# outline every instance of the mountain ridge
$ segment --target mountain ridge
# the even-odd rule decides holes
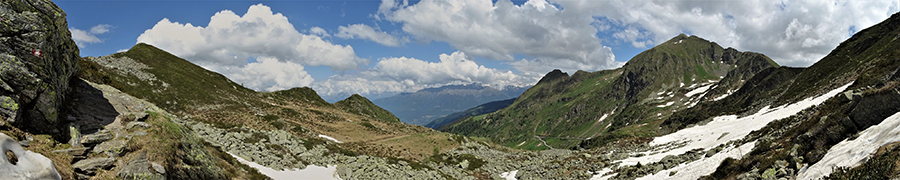
[[[502,90],[477,83],[457,85],[451,85],[433,88],[426,88],[415,92],[407,93],[400,93],[394,96],[373,100],[375,104],[389,111],[397,116],[402,121],[409,124],[420,125],[426,125],[434,120],[449,114],[467,109],[488,102],[507,99],[516,97],[529,86],[521,87],[510,86],[506,87]]]
[[[776,63],[764,55],[750,52],[739,52],[732,48],[726,49],[713,42],[694,36],[687,36],[682,34],[637,55],[621,68],[590,73],[579,71],[570,76],[556,71],[551,72],[537,84],[523,94],[511,106],[485,117],[476,116],[455,122],[440,130],[468,135],[491,137],[499,143],[509,146],[526,145],[535,145],[544,142],[532,137],[539,136],[559,138],[548,142],[558,147],[574,148],[583,145],[595,146],[598,144],[583,144],[582,141],[603,136],[599,139],[617,139],[623,137],[651,137],[659,132],[652,129],[636,128],[635,124],[639,124],[652,122],[653,126],[661,122],[661,118],[667,116],[673,112],[699,103],[707,94],[721,96],[738,87],[755,73],[769,67],[777,67]],[[709,88],[715,91],[703,90],[696,94],[688,91]],[[490,134],[490,132],[501,132],[501,135]],[[702,93],[699,97],[690,97]]]

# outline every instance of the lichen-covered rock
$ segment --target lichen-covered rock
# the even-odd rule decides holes
[[[0,2],[0,46],[0,119],[10,122],[15,126],[28,130],[33,133],[49,133],[58,134],[65,131],[65,127],[59,128],[61,123],[57,113],[64,103],[65,96],[69,90],[69,81],[77,72],[78,49],[69,32],[65,12],[49,0],[7,0]]]
[[[163,167],[155,163],[151,164],[148,160],[146,156],[146,152],[142,151],[137,153],[133,158],[122,167],[117,170],[116,174],[119,178],[126,179],[143,179],[162,180],[166,179],[161,173],[153,172],[163,168]]]
[[[73,166],[74,169],[80,172],[85,172],[89,174],[94,174],[97,170],[111,167],[115,161],[115,158],[93,158],[91,159],[87,159],[76,162]]]
[[[126,142],[122,140],[116,140],[112,141],[108,141],[98,144],[100,145],[95,146],[92,152],[97,153],[104,153],[108,155],[113,157],[117,157],[121,155],[123,152],[126,146]]]
[[[137,127],[143,128],[147,128],[151,125],[145,122],[130,122],[126,125],[126,129],[131,129]]]
[[[92,134],[83,136],[83,139],[81,139],[81,143],[86,144],[91,144],[98,143],[110,140],[114,138],[114,135],[110,133],[98,133],[96,134]]]

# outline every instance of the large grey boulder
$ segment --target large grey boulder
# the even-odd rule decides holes
[[[61,120],[58,113],[64,103],[65,97],[69,90],[69,82],[78,71],[77,62],[80,57],[78,49],[69,32],[65,12],[49,0],[5,0],[0,3],[0,60],[0,119],[10,122],[15,126],[33,133],[50,133],[64,135],[59,133],[66,131],[64,126],[60,129]]]

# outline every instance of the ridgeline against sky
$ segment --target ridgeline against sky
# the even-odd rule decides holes
[[[98,1],[61,1],[56,3],[68,13],[69,28],[84,56],[100,56],[129,48],[140,41],[151,44],[227,77],[255,90],[273,91],[302,86],[311,86],[326,99],[341,99],[355,93],[376,97],[453,84],[481,83],[496,87],[532,85],[545,73],[557,68],[572,74],[577,70],[594,71],[620,67],[635,55],[681,33],[703,37],[727,47],[766,54],[780,65],[805,67],[823,57],[840,42],[900,10],[899,1],[667,1],[663,2],[568,0],[493,1],[488,0],[418,1],[320,1],[237,2],[165,1],[114,2]],[[142,14],[138,16],[124,16],[124,14]]]

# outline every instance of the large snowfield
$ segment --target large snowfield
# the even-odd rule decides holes
[[[340,180],[340,179],[335,172],[338,166],[334,165],[328,165],[327,167],[323,167],[314,165],[307,165],[306,169],[283,170],[281,171],[266,167],[261,165],[244,159],[231,153],[227,153],[232,156],[242,163],[259,170],[259,172],[275,180],[307,179],[326,180]]]
[[[730,115],[714,117],[712,121],[704,125],[700,125],[683,129],[671,134],[655,138],[650,144],[652,146],[669,144],[686,143],[683,147],[663,148],[646,152],[636,152],[632,154],[642,153],[647,155],[639,157],[633,157],[618,161],[621,166],[625,165],[646,164],[659,161],[667,155],[679,155],[691,150],[699,148],[706,150],[734,140],[742,139],[751,132],[762,128],[772,121],[785,118],[798,113],[804,109],[817,105],[845,90],[852,82],[817,97],[808,98],[796,103],[774,108],[764,107],[755,114],[740,118],[736,115]],[[686,164],[682,164],[674,168],[646,177],[654,179],[658,175],[664,175],[665,179],[673,178],[678,179],[694,179],[712,172],[726,157],[739,158],[750,151],[756,143],[747,143],[737,148],[731,147],[713,157],[705,158]],[[668,171],[678,171],[675,177],[668,177]],[[591,179],[605,179],[612,176],[603,177],[601,173]]]
[[[799,179],[817,179],[832,173],[833,168],[842,167],[854,167],[860,165],[881,147],[888,144],[900,141],[900,113],[897,113],[887,118],[877,125],[868,128],[862,131],[856,139],[852,140],[845,140],[830,148],[826,154],[822,159],[805,170],[800,172]]]

